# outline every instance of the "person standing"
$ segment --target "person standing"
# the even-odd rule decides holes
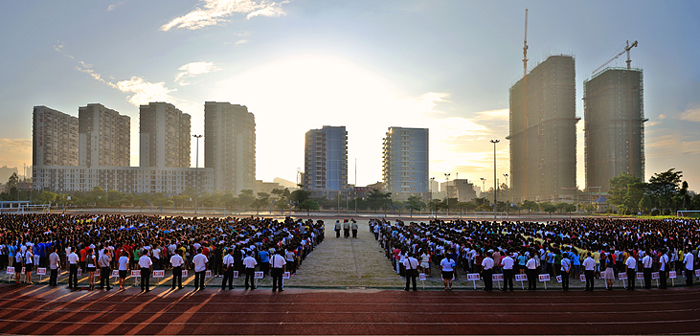
[[[637,262],[633,255],[633,254],[631,250],[628,252],[628,256],[625,262],[626,267],[626,271],[628,279],[627,278],[628,282],[627,290],[634,290],[635,285],[636,271]]]
[[[645,255],[642,259],[642,263],[644,270],[644,277],[645,289],[651,289],[652,275],[653,258],[651,255],[651,250],[647,250]]]
[[[482,276],[485,286],[484,291],[492,291],[493,280],[492,277],[493,273],[494,261],[491,257],[492,256],[491,252],[486,252],[486,256],[483,260],[481,264],[482,268],[481,272]]]
[[[694,256],[692,252],[691,254],[692,249],[688,249],[688,253],[686,253],[683,259],[683,263],[685,264],[685,269],[686,285],[689,287],[693,285],[694,269]]]
[[[513,268],[514,264],[514,260],[512,258],[508,253],[508,251],[504,251],[505,257],[501,259],[501,265],[503,269],[504,282],[504,286],[502,290],[505,292],[509,287],[511,292],[513,291],[513,282],[514,272]]]
[[[127,276],[127,272],[129,271],[130,267],[129,252],[123,250],[120,257],[118,260],[118,262],[119,280],[120,290],[124,290],[125,288],[125,280]]]
[[[256,289],[254,279],[255,266],[257,265],[257,262],[253,256],[253,252],[248,250],[247,257],[243,260],[245,268],[245,287],[246,291],[249,287],[253,290]],[[249,285],[250,280],[250,287]]]
[[[417,291],[416,282],[416,278],[418,274],[418,269],[419,264],[418,259],[414,258],[412,254],[409,254],[404,260],[404,264],[406,271],[405,270],[406,278],[406,283],[405,290],[409,292],[410,282],[412,280],[413,291]],[[450,281],[450,291],[451,289],[451,279]]]
[[[224,257],[222,262],[223,270],[223,278],[221,287],[222,291],[226,289],[226,285],[228,281],[229,290],[233,290],[233,281],[234,263],[234,259],[233,255],[234,253],[234,249],[229,249],[229,253]]]
[[[334,229],[336,233],[336,238],[339,238],[340,236],[341,225],[339,221],[340,220],[336,220],[336,222],[334,228]]]
[[[138,264],[140,268],[141,278],[141,292],[150,292],[150,274],[152,270],[153,264],[151,259],[149,256],[149,251],[146,249],[144,249],[139,257]]]
[[[176,286],[180,289],[183,289],[182,282],[182,267],[184,264],[184,260],[181,255],[183,251],[179,250],[176,250],[176,253],[171,256],[170,261],[172,269],[172,285],[171,289],[174,290]]]
[[[194,256],[192,261],[194,265],[195,277],[195,291],[205,288],[205,276],[207,267],[208,259],[202,252],[202,248],[201,247],[197,249],[197,254]]]
[[[31,277],[31,274],[33,270],[34,262],[34,256],[33,249],[31,245],[28,245],[25,254],[25,284],[33,284]]]
[[[606,282],[606,290],[613,290],[613,283],[615,278],[614,269],[615,262],[614,261],[614,253],[608,253],[604,255],[604,260],[602,260],[604,268],[603,277]]]
[[[107,247],[105,247],[102,253],[99,258],[98,263],[100,267],[101,273],[100,290],[104,290],[106,282],[107,290],[111,290],[112,288],[109,281],[111,274],[111,267],[110,267],[112,259],[109,251]]]
[[[350,234],[350,225],[347,219],[345,219],[343,224],[344,238],[349,238]]]
[[[528,290],[536,290],[537,276],[537,262],[535,253],[531,253],[530,257],[526,263],[528,283]]]
[[[561,261],[561,268],[559,274],[561,277],[561,289],[567,291],[569,290],[569,274],[571,274],[571,261],[567,258],[562,258]],[[586,281],[586,290],[588,290],[588,281]]]
[[[74,290],[78,290],[78,282],[77,275],[78,265],[80,258],[75,252],[76,248],[75,246],[71,248],[71,252],[67,258],[69,265],[69,279],[68,284],[69,282],[68,288]]]
[[[283,275],[286,269],[286,263],[285,259],[282,254],[284,250],[280,249],[277,254],[273,254],[270,259],[272,282],[272,290],[274,293],[277,289],[280,292],[284,291],[283,286]]]
[[[263,249],[258,252],[258,259],[260,262],[260,269],[263,273],[263,277],[266,277],[269,271],[270,259],[270,254],[267,250]]]
[[[442,274],[443,282],[445,287],[445,291],[451,291],[452,284],[454,275],[454,268],[456,263],[450,256],[450,254],[445,254],[445,257],[441,260],[440,265],[442,270]]]
[[[52,252],[49,256],[49,261],[50,275],[49,286],[57,286],[57,281],[58,275],[60,268],[60,258],[58,254],[57,255],[57,250],[55,246],[52,250]]]
[[[352,222],[351,226],[352,234],[352,238],[357,238],[358,226],[357,222],[353,219]]]
[[[587,257],[584,261],[583,264],[585,275],[586,282],[586,286],[585,291],[594,291],[595,269],[595,261],[592,257],[591,252],[587,252]]]
[[[659,262],[660,284],[660,289],[667,289],[667,282],[668,270],[670,269],[669,264],[669,258],[666,252],[666,248],[661,250],[661,255],[659,258]]]

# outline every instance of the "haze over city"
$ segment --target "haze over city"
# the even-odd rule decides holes
[[[700,36],[700,3],[688,1],[662,3],[649,1],[565,3],[554,2],[390,1],[229,1],[217,0],[195,1],[141,2],[127,0],[106,2],[31,3],[13,2],[4,5],[0,35],[4,43],[0,76],[0,166],[21,167],[32,163],[32,106],[43,105],[77,116],[78,107],[97,102],[131,117],[131,165],[138,165],[139,105],[154,101],[167,101],[192,116],[192,134],[204,134],[204,101],[225,101],[246,106],[256,117],[257,180],[273,181],[274,176],[296,181],[297,168],[304,168],[304,132],[325,125],[347,126],[350,165],[348,182],[362,186],[381,180],[382,139],[389,126],[430,128],[430,176],[441,180],[447,172],[472,180],[493,177],[492,138],[501,140],[497,149],[499,176],[509,168],[508,128],[509,88],[522,77],[522,56],[525,8],[529,8],[528,37],[530,70],[550,55],[574,55],[576,67],[576,116],[583,117],[583,83],[594,70],[621,51],[627,40],[640,42],[631,52],[632,66],[643,69],[646,163],[645,178],[673,167],[682,171],[692,190],[698,190],[700,153],[700,65],[697,60]],[[577,185],[585,187],[583,128],[582,120],[577,125]],[[624,66],[624,55],[608,65]],[[357,182],[352,166],[357,158]],[[192,167],[196,152],[192,141]]]

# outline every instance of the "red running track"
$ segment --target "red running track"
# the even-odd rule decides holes
[[[429,291],[407,292],[400,290],[323,290],[289,289],[274,295],[269,289],[221,291],[211,287],[199,292],[188,289],[174,292],[161,287],[143,295],[135,288],[120,292],[83,291],[71,292],[63,287],[1,285],[0,290],[0,333],[7,334],[696,334],[700,332],[700,289],[640,290],[629,292],[624,290],[587,292],[582,291],[494,292],[472,291]]]

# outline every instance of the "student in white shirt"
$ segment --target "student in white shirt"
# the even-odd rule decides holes
[[[202,253],[202,248],[197,249],[198,254],[193,257],[194,268],[195,274],[195,290],[204,289],[205,287],[204,283],[205,279],[205,275],[208,262],[208,258]]]
[[[77,277],[78,263],[80,259],[78,255],[75,252],[76,248],[75,246],[71,248],[71,253],[67,256],[69,267],[69,283],[68,288],[74,290],[78,290],[78,281]]]
[[[642,259],[642,263],[644,275],[644,279],[645,289],[651,289],[652,275],[653,259],[651,255],[651,250],[647,250],[646,254],[645,255]]]
[[[225,290],[227,282],[228,282],[229,291],[233,289],[233,285],[234,259],[233,257],[234,249],[229,249],[228,251],[229,253],[224,256],[222,261],[223,271],[223,278],[221,288],[223,290]]]
[[[251,290],[256,289],[254,281],[254,277],[255,267],[257,265],[257,261],[253,257],[253,252],[248,250],[247,256],[243,261],[245,268],[245,289],[251,288]],[[250,286],[248,285],[250,280]]]
[[[141,292],[150,292],[149,284],[150,278],[150,274],[152,270],[152,265],[153,265],[152,261],[149,256],[149,249],[144,249],[139,259],[138,264],[140,268],[141,272]]]
[[[124,285],[126,277],[127,277],[127,273],[129,270],[129,259],[127,251],[122,251],[122,253],[118,261],[119,280],[120,290],[124,290],[125,289],[125,285]]]
[[[628,253],[629,256],[625,262],[626,267],[626,271],[628,279],[628,283],[627,290],[634,290],[635,285],[636,271],[636,260],[633,256],[633,254],[632,250],[629,250]]]
[[[481,273],[485,286],[484,291],[492,291],[492,279],[494,264],[494,260],[490,257],[492,256],[491,252],[486,251],[486,256],[483,260],[481,265],[482,267]]]
[[[286,262],[283,256],[283,250],[280,250],[276,255],[274,252],[270,258],[271,273],[272,279],[272,290],[274,293],[277,289],[280,292],[284,291],[283,286],[283,275],[286,269]]]
[[[182,251],[177,249],[177,252],[171,256],[170,261],[172,268],[173,279],[172,280],[172,290],[174,290],[177,284],[178,289],[183,289],[182,282],[182,267],[184,264],[184,260],[181,255]]]
[[[528,290],[536,290],[537,276],[537,263],[536,256],[538,256],[534,253],[531,253],[529,258],[526,264],[526,268],[527,268],[526,272],[528,279]]]
[[[409,291],[410,281],[412,281],[413,287],[413,291],[417,291],[416,283],[416,279],[418,272],[419,261],[410,254],[404,259],[404,263],[406,278],[406,282],[405,291]]]
[[[594,287],[595,268],[596,266],[595,260],[592,257],[592,253],[587,251],[587,258],[583,261],[583,265],[585,274],[586,284],[586,291],[593,291]]]
[[[502,291],[506,291],[509,287],[511,292],[513,290],[513,285],[514,269],[513,271],[514,262],[513,258],[508,254],[508,251],[504,251],[505,257],[501,259],[501,265],[503,269],[504,282],[504,286]]]
[[[660,284],[659,287],[661,289],[667,289],[667,279],[669,268],[669,258],[666,252],[667,252],[665,248],[661,250],[661,255],[659,259]]]
[[[691,253],[692,249],[688,249],[688,252],[686,253],[685,254],[683,262],[685,265],[685,271],[686,283],[688,287],[692,286],[693,284],[694,270],[694,255]]]

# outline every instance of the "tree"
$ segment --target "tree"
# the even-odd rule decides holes
[[[411,216],[412,218],[413,210],[419,211],[424,205],[420,196],[412,195],[408,197],[407,206],[411,211]]]
[[[238,195],[238,197],[239,205],[244,209],[249,207],[253,202],[256,199],[254,195],[253,190],[245,189],[240,191],[242,192]]]
[[[649,190],[654,200],[655,198],[655,206],[662,209],[670,209],[675,210],[676,206],[673,201],[675,196],[679,194],[682,175],[682,171],[674,171],[676,168],[671,168],[663,173],[656,173],[649,179]]]
[[[653,207],[653,203],[650,196],[646,193],[641,199],[638,206],[644,213],[649,213]]]
[[[307,198],[306,200],[299,204],[297,204],[297,207],[302,210],[306,210],[307,212],[307,216],[309,216],[310,212],[310,210],[317,210],[319,209],[319,205],[315,200]]]
[[[270,195],[266,193],[258,193],[258,198],[257,198],[253,201],[251,205],[256,209],[256,214],[259,214],[259,210],[261,207],[265,207],[269,205],[270,201]]]
[[[610,179],[609,184],[609,193],[608,202],[619,207],[623,205],[625,206],[625,210],[634,211],[638,208],[640,200],[646,191],[646,184],[638,177],[624,172],[619,175]]]
[[[540,207],[541,206],[537,203],[533,201],[529,200],[524,200],[521,206],[521,207],[528,210],[528,214],[532,212],[534,210],[535,212],[539,211]]]
[[[370,207],[374,210],[385,208],[391,204],[391,193],[383,193],[378,190],[372,190],[368,196],[368,202]]]
[[[539,204],[539,208],[543,210],[545,212],[549,213],[551,218],[552,213],[556,212],[557,208],[555,205],[549,202],[544,202]]]

